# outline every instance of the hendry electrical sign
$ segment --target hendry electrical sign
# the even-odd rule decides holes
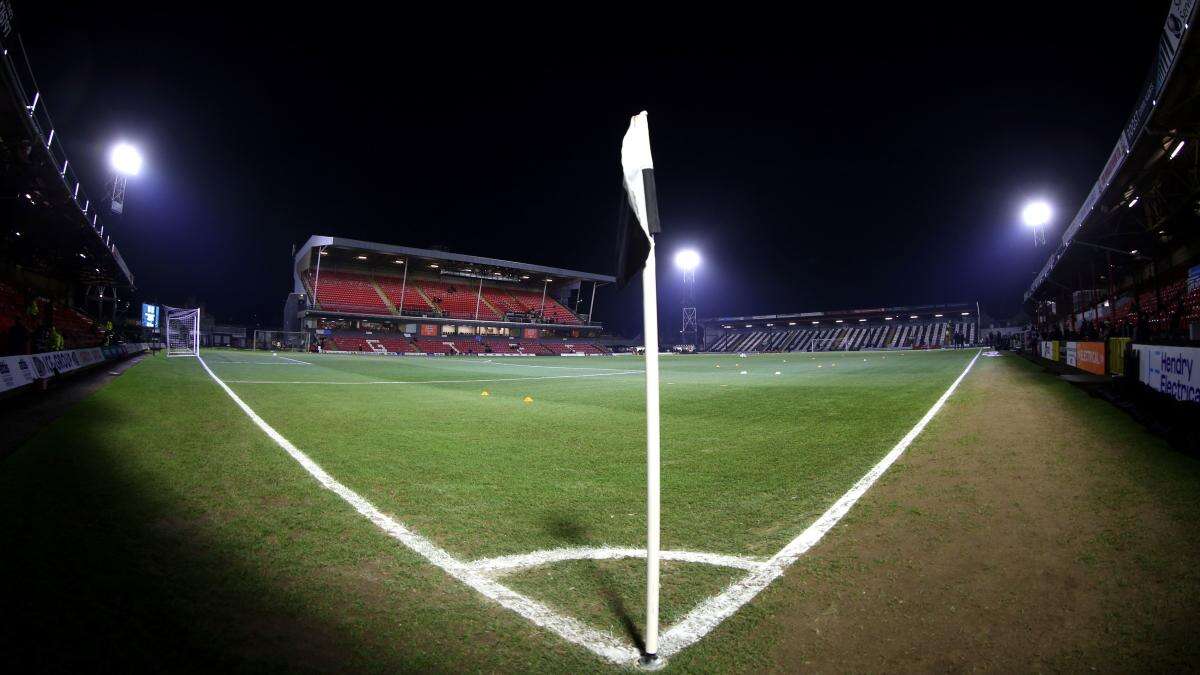
[[[1200,349],[1195,348],[1148,345],[1133,345],[1139,356],[1139,379],[1153,389],[1167,394],[1178,400],[1200,402]]]

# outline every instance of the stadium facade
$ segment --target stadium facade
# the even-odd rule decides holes
[[[596,354],[609,353],[599,340],[603,327],[594,317],[597,287],[615,282],[612,276],[513,261],[335,237],[314,235],[296,252],[293,262],[293,288],[285,303],[285,332],[301,335],[307,349],[402,354],[484,354],[517,355]]]
[[[705,351],[722,352],[846,351],[900,349],[931,349],[973,345],[980,341],[980,316],[978,303],[945,304],[765,315],[716,317],[701,320]]]

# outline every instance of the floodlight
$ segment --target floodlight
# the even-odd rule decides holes
[[[139,173],[143,162],[143,158],[137,149],[128,143],[119,143],[112,150],[110,154],[110,162],[113,169],[119,173],[126,176],[134,176]]]
[[[688,248],[677,253],[674,259],[676,266],[685,271],[691,271],[696,269],[700,263],[700,255],[694,250]]]
[[[1051,218],[1051,208],[1046,202],[1038,200],[1030,203],[1025,206],[1022,212],[1022,218],[1026,225],[1032,227],[1040,227],[1045,225]]]

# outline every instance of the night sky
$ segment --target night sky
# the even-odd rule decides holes
[[[326,234],[612,273],[620,199],[619,144],[631,114],[648,109],[663,224],[659,255],[695,245],[705,258],[697,279],[701,317],[980,300],[986,313],[1003,318],[1018,311],[1023,290],[1047,257],[1018,222],[1023,200],[1041,195],[1057,206],[1050,241],[1060,234],[1097,177],[1136,101],[1166,15],[1167,1],[1001,3],[973,16],[958,2],[927,10],[896,8],[884,14],[864,3],[846,3],[843,10],[775,15],[751,12],[637,18],[629,4],[544,15],[485,14],[461,5],[450,16],[374,13],[350,4],[279,5],[287,11],[258,14],[242,5],[193,4],[187,14],[124,4],[16,0],[18,25],[69,156],[92,193],[102,193],[109,145],[120,138],[140,144],[148,161],[142,175],[130,182],[125,216],[109,226],[146,300],[179,304],[196,297],[220,320],[278,326],[290,283],[290,251],[312,234]],[[597,317],[629,336],[640,332],[640,291],[634,286],[622,293],[600,292]],[[678,328],[679,273],[665,265],[659,280],[665,336]]]

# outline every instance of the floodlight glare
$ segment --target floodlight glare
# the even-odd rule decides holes
[[[674,259],[676,266],[685,271],[691,271],[697,268],[700,263],[700,255],[694,250],[686,249],[677,253]]]
[[[143,163],[143,159],[138,150],[128,143],[119,143],[112,150],[110,156],[110,162],[113,169],[122,174],[128,176],[134,176],[139,173]]]
[[[1022,212],[1022,218],[1026,225],[1032,227],[1040,227],[1046,224],[1051,218],[1051,208],[1045,201],[1035,201],[1026,205]]]

